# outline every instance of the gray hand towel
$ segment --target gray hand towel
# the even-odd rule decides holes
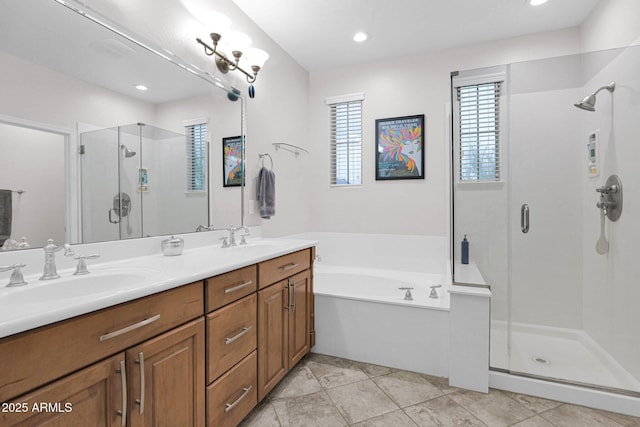
[[[12,216],[12,190],[0,190],[0,246],[11,236]]]
[[[258,178],[257,193],[260,214],[261,218],[268,219],[275,214],[275,173],[272,171],[262,167],[259,172]]]

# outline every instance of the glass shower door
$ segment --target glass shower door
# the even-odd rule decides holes
[[[640,335],[636,332],[640,316],[635,306],[640,297],[640,287],[631,285],[640,275],[638,264],[628,254],[636,249],[631,236],[640,237],[640,231],[631,218],[626,201],[639,194],[640,173],[631,159],[638,158],[640,150],[633,141],[640,137],[636,100],[623,92],[610,94],[605,91],[599,94],[595,112],[582,111],[573,105],[613,79],[621,87],[639,89],[640,47],[513,64],[509,66],[510,85],[509,108],[509,320],[508,324],[509,372],[630,392],[640,392]],[[625,211],[617,222],[605,220],[604,231],[610,248],[604,253],[596,252],[596,242],[600,235],[600,210],[596,205],[601,195],[596,191],[613,173],[622,176],[625,194]],[[587,143],[597,141],[596,168],[591,168]]]

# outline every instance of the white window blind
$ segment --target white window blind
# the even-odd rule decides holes
[[[459,148],[459,166],[458,177],[461,182],[480,181],[500,181],[500,98],[501,82],[486,83],[462,86],[457,88],[457,93],[459,109]]]
[[[362,99],[329,104],[330,108],[330,142],[331,146],[330,161],[330,181],[332,185],[360,185],[362,181],[361,176],[362,168],[361,164],[362,116]]]
[[[207,150],[206,141],[207,123],[202,123],[190,124],[185,126],[186,138],[187,178],[187,191],[192,192],[202,192],[206,191],[206,183],[207,177],[206,172]]]

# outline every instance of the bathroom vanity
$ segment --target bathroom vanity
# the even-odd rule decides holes
[[[236,426],[251,410],[311,348],[313,341],[313,272],[314,242],[291,241],[283,244],[248,246],[244,248],[193,250],[179,257],[147,257],[150,264],[156,262],[172,274],[161,286],[148,285],[148,295],[115,305],[10,335],[0,339],[0,426],[45,424],[107,426],[181,425],[188,426]],[[202,260],[212,253],[220,254],[222,261],[214,268],[202,267]],[[178,274],[195,268],[201,269],[195,274]]]

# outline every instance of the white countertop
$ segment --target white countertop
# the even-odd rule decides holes
[[[160,253],[100,263],[96,262],[88,263],[89,275],[73,276],[74,268],[58,269],[61,279],[41,281],[38,274],[24,275],[28,285],[10,288],[0,284],[0,338],[150,295],[224,273],[269,259],[311,247],[319,243],[313,240],[248,238],[249,245],[222,249],[217,245],[202,246],[189,249],[186,244],[182,256],[165,256]]]

